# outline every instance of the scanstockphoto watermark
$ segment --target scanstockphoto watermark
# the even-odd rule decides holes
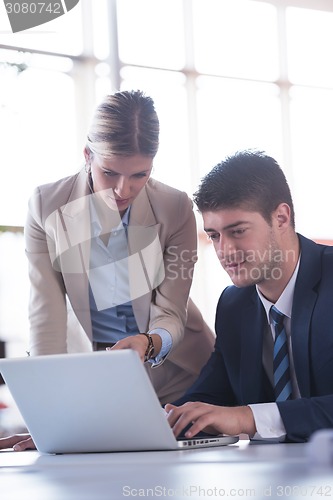
[[[140,488],[127,485],[122,488],[122,493],[123,497],[136,498],[173,498],[177,499],[182,498],[193,498],[197,499],[204,498],[257,498],[293,498],[297,496],[297,498],[325,498],[333,496],[333,488],[331,484],[322,484],[299,484],[267,485],[260,488],[225,488],[217,486],[209,487],[204,487],[197,485],[186,485],[173,488],[161,485],[157,485],[149,488]]]
[[[11,27],[13,33],[15,33],[29,29],[46,23],[64,15],[71,10],[78,4],[80,0],[67,0],[49,1],[41,2],[33,0],[19,1],[7,0],[3,0],[4,4]]]
[[[196,249],[180,249],[174,245],[170,246],[166,249],[166,253],[168,256],[166,268],[166,273],[169,280],[179,280],[177,279],[186,280],[192,280],[193,278],[194,268],[193,264],[195,264],[198,259],[197,253]]]
[[[280,280],[283,275],[283,269],[287,263],[297,263],[297,255],[293,248],[285,251],[271,246],[263,250],[255,249],[241,250],[225,249],[216,251],[220,263],[232,279],[241,279],[249,282],[258,283],[263,280]]]
[[[177,499],[182,498],[222,498],[226,497],[239,498],[256,498],[256,490],[253,488],[223,488],[215,486],[207,488],[196,485],[185,485],[177,488],[173,488],[161,485],[157,485],[152,488],[137,488],[127,485],[122,488],[122,493],[123,497],[136,498],[136,497],[143,498],[173,498]]]
[[[270,246],[262,250],[258,249],[251,249],[245,250],[239,249],[235,250],[231,247],[226,246],[222,249],[217,249],[216,253],[220,261],[224,261],[226,263],[240,263],[244,262],[253,263],[265,263],[269,262],[272,263],[295,262],[296,257],[296,253],[294,249],[283,250]]]

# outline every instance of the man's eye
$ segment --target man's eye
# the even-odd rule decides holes
[[[219,234],[215,233],[213,234],[206,235],[209,237],[207,238],[213,241],[217,241],[219,238]]]
[[[232,234],[235,236],[239,236],[243,234],[245,234],[243,233],[247,230],[245,229],[236,229],[232,231]]]

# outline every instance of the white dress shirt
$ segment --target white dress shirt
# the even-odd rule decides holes
[[[127,230],[129,223],[131,205],[126,211],[116,227],[112,228],[110,232],[111,237],[106,245],[100,238],[102,234],[102,227],[92,197],[90,202],[91,224],[91,247],[89,277],[90,291],[91,314],[93,333],[93,340],[106,343],[110,342],[114,343],[122,338],[139,333],[131,303],[128,270],[128,253]],[[155,328],[148,333],[160,335],[162,345],[159,354],[148,361],[154,365],[159,365],[172,348],[172,336],[165,328]]]
[[[295,285],[299,267],[299,260],[293,274],[284,290],[275,304],[267,300],[261,293],[257,286],[257,293],[265,309],[268,321],[267,336],[264,340],[263,351],[263,365],[270,380],[273,381],[272,350],[268,347],[273,345],[275,338],[275,332],[273,323],[269,313],[273,304],[279,311],[285,315],[284,324],[287,336],[289,356],[291,381],[292,385],[292,398],[295,399],[300,397],[299,389],[295,372],[292,352],[291,335],[291,315]],[[249,405],[253,413],[257,431],[252,439],[271,439],[282,440],[285,438],[286,432],[277,404],[273,403],[262,403]]]

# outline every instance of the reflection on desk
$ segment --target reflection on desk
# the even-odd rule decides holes
[[[19,497],[40,500],[89,500],[135,498],[169,498],[180,499],[223,498],[227,497],[259,499],[269,498],[310,499],[333,498],[333,471],[331,467],[317,466],[310,463],[307,454],[308,444],[258,444],[243,440],[236,444],[219,448],[153,452],[113,453],[57,455],[43,455],[36,451],[14,452],[10,450],[0,451],[1,497],[6,500]]]

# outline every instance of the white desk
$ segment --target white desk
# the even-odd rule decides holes
[[[333,467],[317,466],[310,463],[307,456],[307,444],[251,444],[247,441],[241,441],[237,444],[225,447],[196,450],[153,452],[56,455],[42,455],[36,451],[14,452],[10,450],[0,451],[0,494],[2,500],[8,500],[16,498],[39,500],[84,500],[150,498],[168,498],[197,500],[211,498],[263,499],[267,498],[310,499],[324,499],[333,498]]]

